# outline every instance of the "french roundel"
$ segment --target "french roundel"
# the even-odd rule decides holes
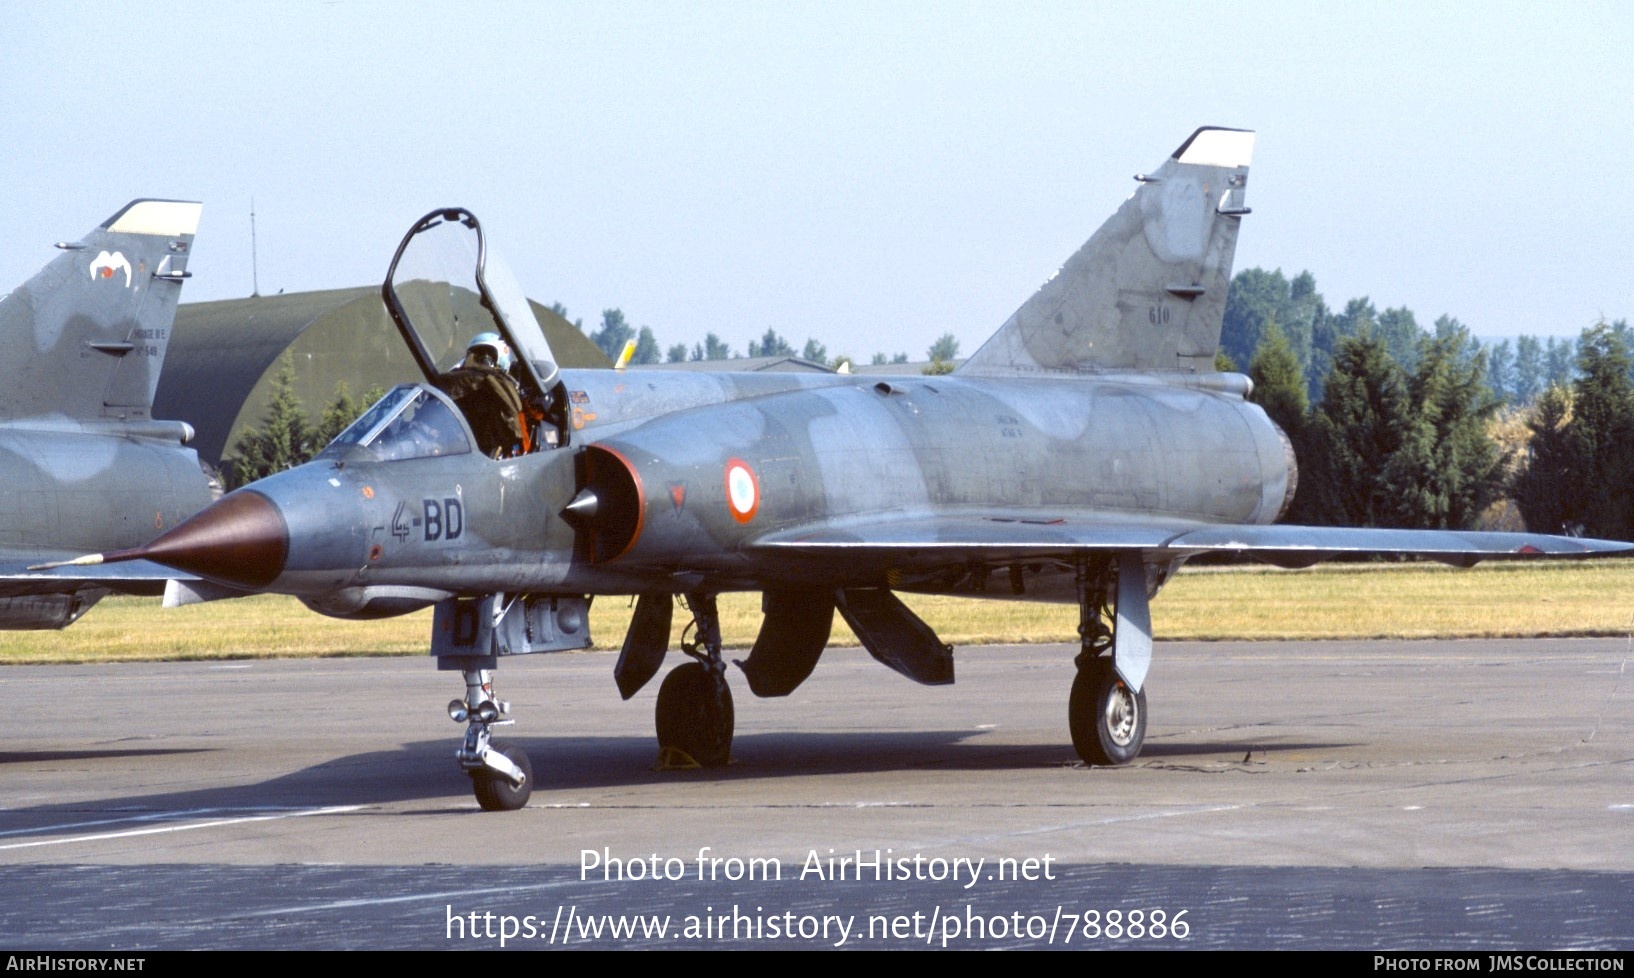
[[[728,506],[734,518],[741,523],[747,523],[753,518],[758,510],[760,499],[758,479],[748,464],[737,458],[731,458],[726,464],[724,478],[725,489]]]

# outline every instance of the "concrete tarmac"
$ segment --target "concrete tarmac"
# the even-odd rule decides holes
[[[508,946],[559,946],[568,909],[582,946],[834,946],[841,917],[859,927],[841,946],[941,946],[1010,946],[1634,948],[1634,651],[1622,640],[1158,644],[1148,685],[1149,726],[1142,758],[1124,769],[1087,769],[1074,758],[1064,716],[1074,650],[1060,645],[960,649],[954,687],[918,688],[855,650],[830,650],[808,683],[784,700],[756,700],[735,674],[737,735],[728,769],[656,772],[652,719],[657,680],[628,703],[618,700],[609,653],[526,657],[503,665],[497,686],[518,719],[505,738],[528,749],[539,784],[523,812],[481,814],[452,756],[462,731],[442,710],[462,689],[458,677],[415,658],[0,668],[0,710],[9,721],[0,753],[0,945],[22,948],[499,946],[490,913],[515,922]],[[623,916],[673,919],[664,936],[589,932]],[[1148,935],[1153,911],[1185,921],[1186,937]],[[835,931],[819,936],[799,920],[833,917]]]

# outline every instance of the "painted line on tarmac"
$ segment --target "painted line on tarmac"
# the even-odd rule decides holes
[[[167,825],[114,832],[98,833],[0,845],[1,851],[56,845],[80,843],[180,832],[250,823],[271,821],[317,815],[340,814],[361,810],[364,806],[353,805],[296,810],[268,814],[221,819],[182,825]],[[165,812],[144,818],[166,817]],[[30,831],[50,831],[49,827]],[[129,819],[112,821],[133,821],[138,819]]]
[[[147,811],[122,816],[51,825],[0,830],[0,838],[22,835],[37,835],[47,832],[73,830],[105,825],[162,821],[174,821],[224,813],[276,813],[306,811],[301,806],[234,806],[230,807],[207,807],[181,810]]]

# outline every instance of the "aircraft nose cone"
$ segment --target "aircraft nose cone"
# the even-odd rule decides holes
[[[247,589],[263,588],[282,574],[289,551],[288,525],[278,507],[259,491],[242,490],[226,496],[152,541],[140,555],[164,565],[191,572],[216,582]]]

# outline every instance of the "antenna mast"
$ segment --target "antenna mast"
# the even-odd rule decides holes
[[[250,212],[250,222],[252,253],[252,297],[259,297],[258,278],[258,264],[257,257],[254,202],[252,196]]]

